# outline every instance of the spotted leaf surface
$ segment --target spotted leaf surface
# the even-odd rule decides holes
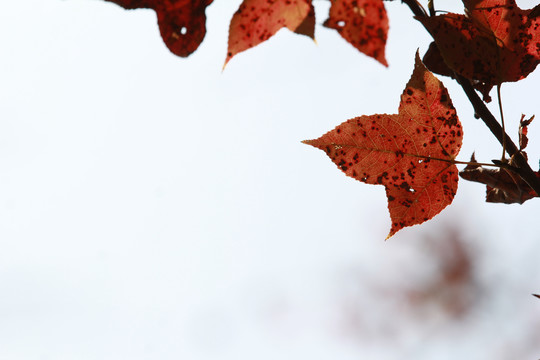
[[[385,48],[389,26],[387,14],[382,0],[332,0],[329,17],[324,23],[324,26],[337,30],[342,37],[360,51],[365,54],[375,59],[385,66],[388,66],[385,56]]]
[[[362,116],[348,120],[318,139],[305,141],[305,143],[323,150],[346,175],[369,184],[381,185],[385,186],[392,225],[388,238],[404,227],[419,224],[430,219],[451,203],[457,190],[458,180],[458,170],[452,161],[459,152],[462,141],[462,128],[446,88],[424,67],[417,54],[414,72],[402,95],[398,113],[393,115],[383,114]]]
[[[311,0],[244,0],[230,22],[228,46],[228,50],[225,65],[233,57],[237,54],[253,47],[267,40],[279,30],[283,28],[287,28],[294,32],[314,38],[315,16],[314,10]]]
[[[540,61],[540,18],[536,16],[531,16],[531,10],[522,10],[516,5],[514,0],[464,0],[467,15],[453,14],[452,13],[421,19],[422,23],[428,28],[434,37],[438,50],[445,62],[450,68],[468,79],[482,82],[487,90],[501,83],[521,80],[534,70]]]
[[[117,4],[127,9],[148,8],[155,10],[158,20],[161,35],[166,45],[172,53],[182,57],[187,57],[196,50],[205,37],[206,31],[206,19],[205,10],[207,6],[211,4],[214,0],[106,0]]]

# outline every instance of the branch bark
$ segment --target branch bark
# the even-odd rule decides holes
[[[460,84],[472,105],[476,113],[482,120],[501,144],[505,143],[507,153],[514,158],[515,170],[522,179],[538,194],[540,194],[540,180],[536,175],[521,152],[519,150],[508,134],[505,133],[499,123],[476,92],[469,80],[455,73],[458,83]]]

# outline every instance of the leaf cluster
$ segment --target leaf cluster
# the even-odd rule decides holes
[[[348,120],[317,139],[304,142],[324,151],[342,172],[362,182],[385,187],[392,224],[388,238],[404,227],[421,223],[435,216],[451,203],[456,193],[459,177],[485,184],[487,202],[521,203],[540,195],[540,175],[529,166],[524,149],[527,145],[527,129],[532,119],[520,121],[519,148],[505,130],[502,104],[499,121],[484,104],[491,101],[490,93],[495,86],[499,96],[502,84],[521,80],[528,76],[540,62],[540,5],[528,10],[520,9],[514,0],[463,0],[463,14],[449,13],[437,9],[433,0],[429,1],[426,9],[417,0],[402,0],[434,39],[421,60],[417,53],[413,73],[403,92],[397,114],[364,115]],[[243,0],[230,22],[228,44],[224,66],[238,54],[267,40],[283,27],[299,35],[315,39],[315,12],[312,0]],[[385,53],[389,22],[383,0],[330,0],[329,16],[322,25],[338,32],[351,45],[384,66],[388,66]],[[171,52],[182,57],[188,56],[198,48],[206,33],[206,9],[214,0],[107,0],[128,9],[147,8],[155,10],[162,38]],[[489,163],[478,163],[473,156],[470,162],[456,160],[462,142],[463,130],[447,90],[433,73],[453,78],[460,84],[477,114],[501,144],[504,156]],[[457,163],[467,165],[460,173],[457,168]]]

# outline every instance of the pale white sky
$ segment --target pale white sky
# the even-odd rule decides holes
[[[125,11],[114,4],[90,0],[26,0],[0,4],[0,319],[0,360],[121,359],[390,359],[521,358],[540,355],[539,334],[540,302],[529,294],[540,290],[538,217],[540,202],[532,200],[523,205],[485,204],[482,185],[461,181],[454,204],[429,223],[402,231],[384,243],[390,225],[383,188],[359,183],[341,174],[323,152],[299,143],[304,139],[316,138],[354,115],[397,112],[399,97],[412,72],[415,50],[426,51],[430,38],[399,1],[386,2],[391,26],[387,50],[388,70],[355,50],[333,31],[317,26],[317,43],[284,30],[263,45],[235,57],[222,73],[229,21],[241,0],[216,0],[208,9],[208,34],[200,49],[186,60],[173,56],[162,43],[153,10]],[[433,309],[419,318],[409,314],[389,290],[428,278],[434,267],[425,242],[443,241],[450,229],[457,229],[476,253],[474,268],[479,291],[472,315],[456,322]],[[482,162],[501,156],[499,147],[471,110],[459,88],[444,78],[464,127],[464,145],[459,159],[467,160],[474,150]],[[516,134],[519,115],[538,113],[538,72],[526,80],[503,87],[504,107],[511,134]],[[534,167],[540,155],[540,123],[530,126],[529,156]],[[326,3],[316,1],[318,25],[325,19]],[[359,326],[350,326],[352,314],[359,314]],[[521,2],[522,7],[531,8],[535,2]]]

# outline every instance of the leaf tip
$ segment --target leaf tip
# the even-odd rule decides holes
[[[230,52],[228,52],[222,68],[222,72],[224,71],[227,65],[234,55]]]
[[[540,300],[540,295],[536,294],[532,294],[533,296],[539,298]]]
[[[425,66],[422,61],[419,54],[419,50],[418,47],[415,56],[415,67],[421,67],[425,68]]]
[[[394,225],[392,225],[392,226],[389,233],[385,239],[385,241],[386,241],[393,237],[397,232],[403,228],[404,227],[398,227]]]

